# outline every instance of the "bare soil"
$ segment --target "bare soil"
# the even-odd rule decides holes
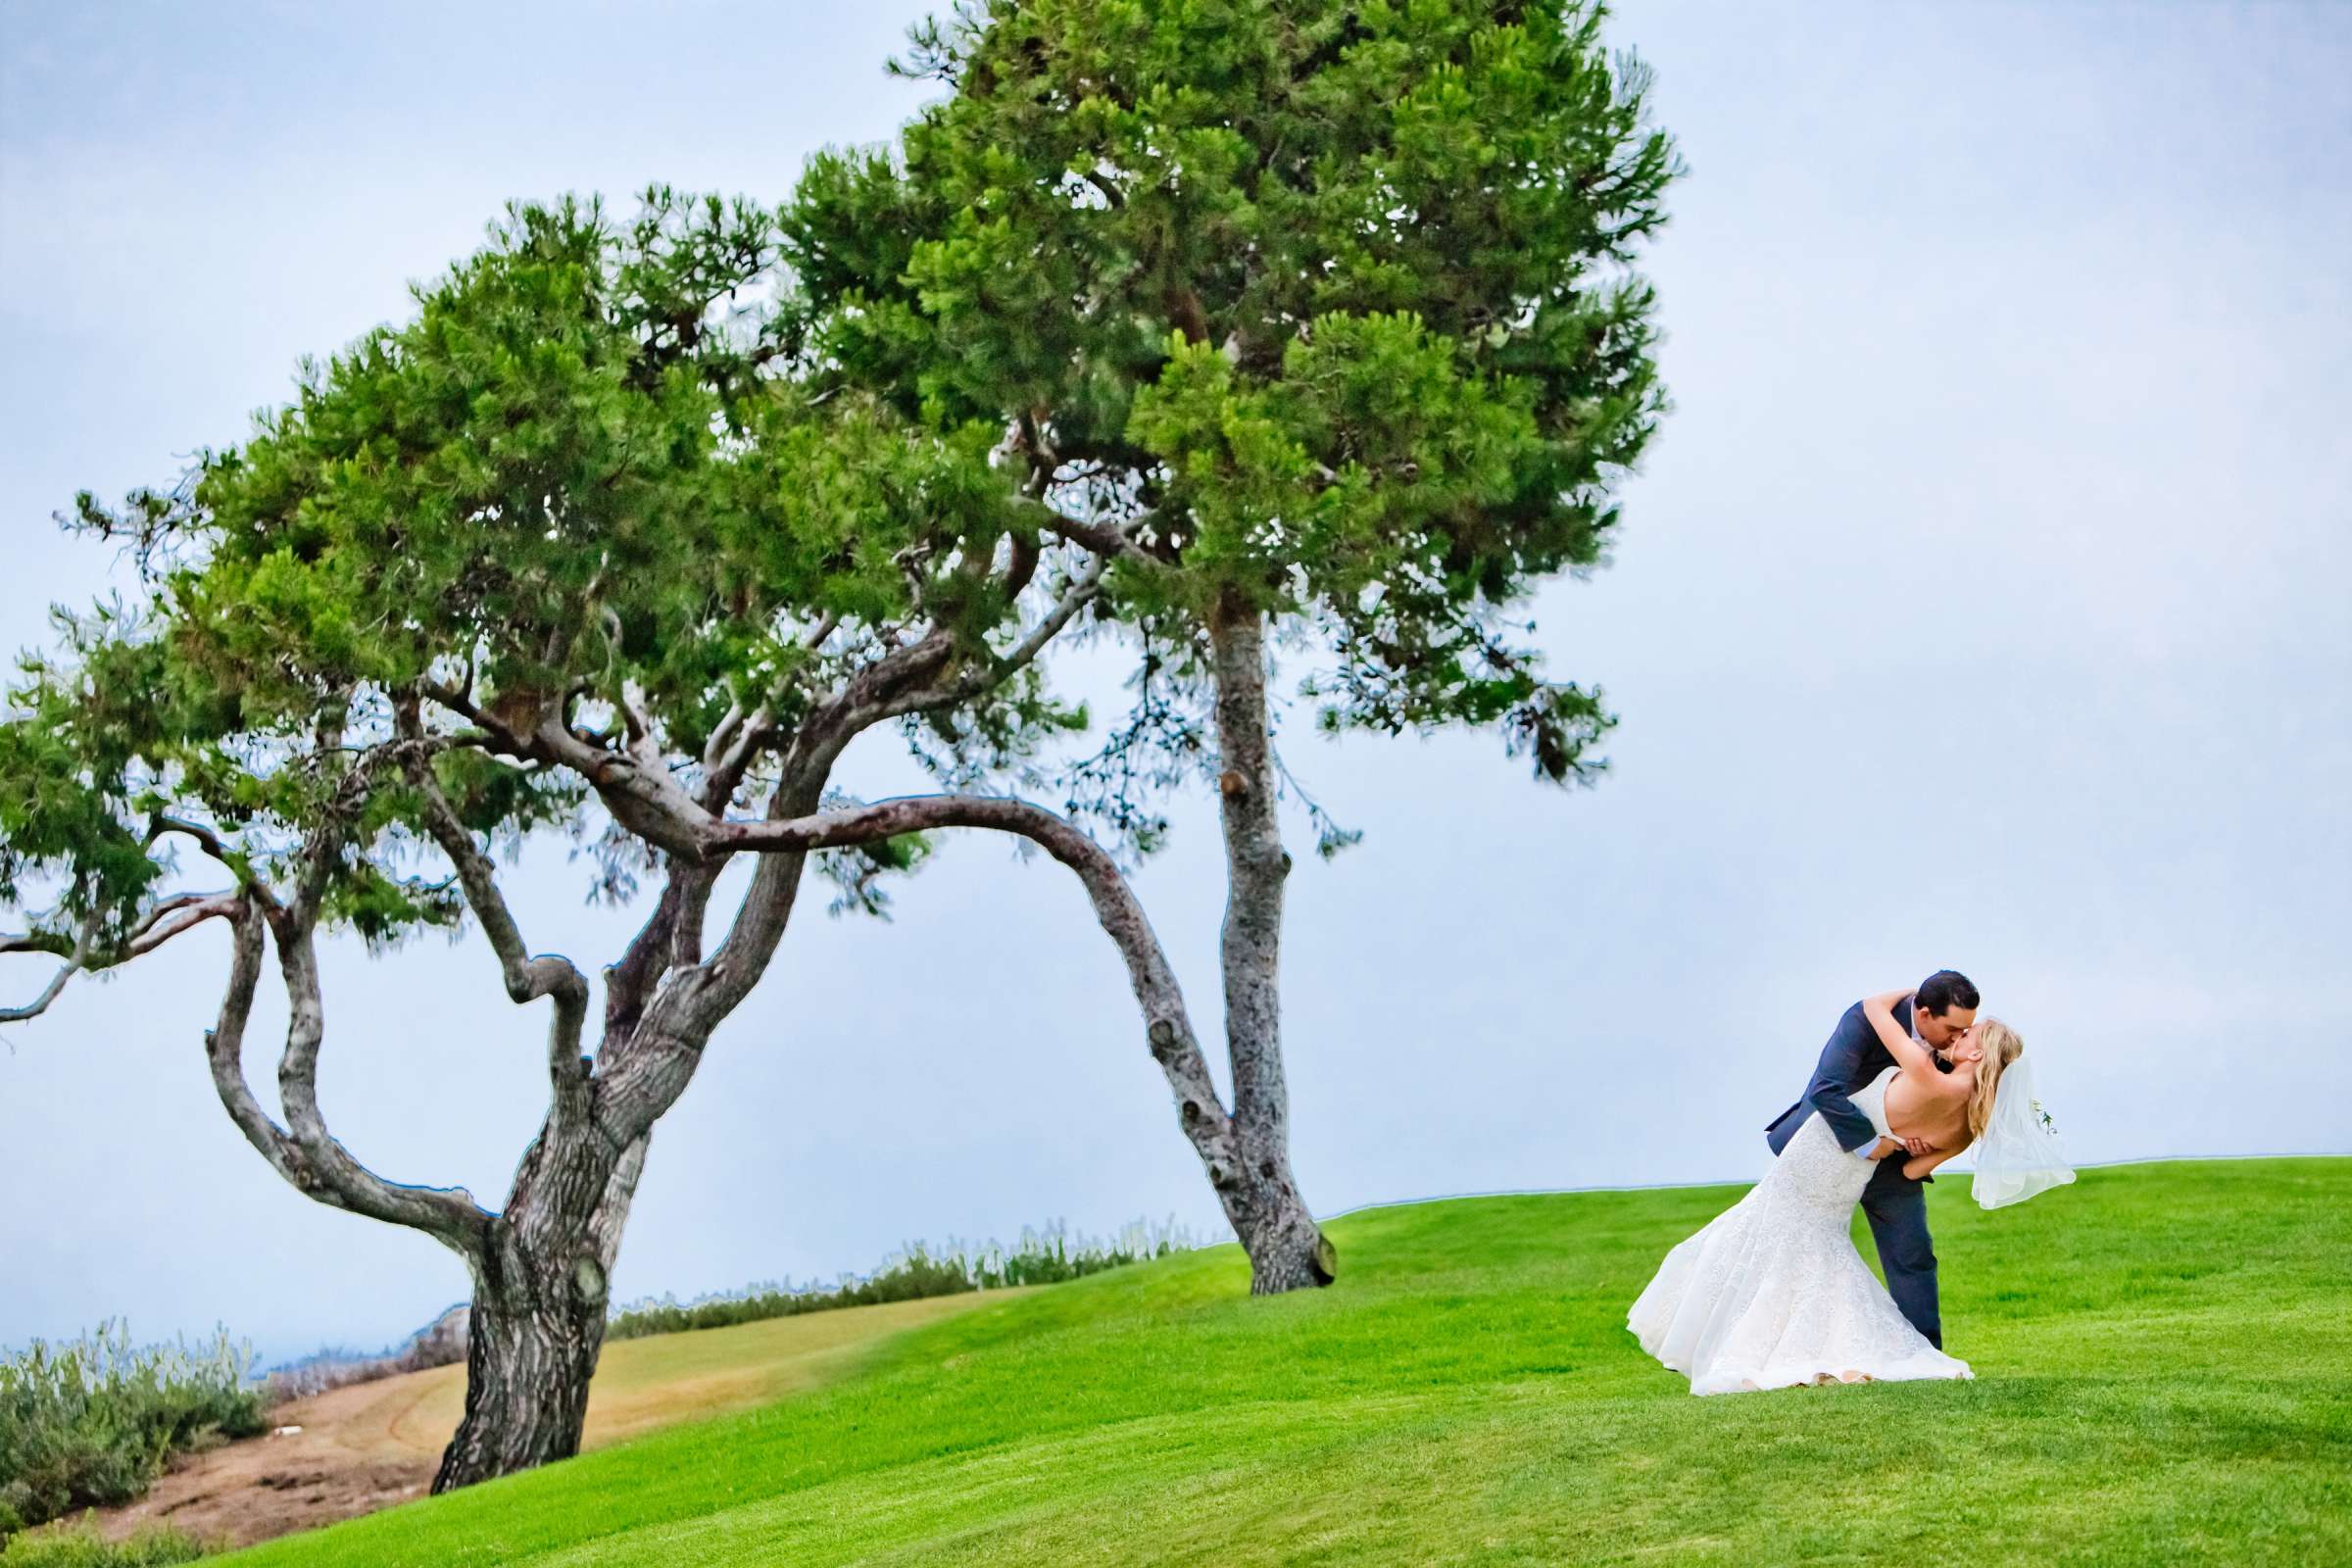
[[[452,1365],[346,1387],[279,1405],[270,1416],[276,1427],[302,1430],[237,1442],[185,1459],[137,1502],[99,1514],[100,1533],[115,1540],[161,1521],[206,1541],[237,1546],[330,1524],[423,1495],[463,1409],[465,1367]],[[762,1404],[829,1383],[899,1332],[1010,1294],[990,1292],[823,1312],[726,1328],[626,1341],[607,1346],[591,1392],[582,1446],[591,1449],[670,1424]]]

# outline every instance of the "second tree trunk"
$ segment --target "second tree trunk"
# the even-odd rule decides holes
[[[1277,780],[1270,742],[1262,613],[1230,592],[1210,617],[1222,825],[1227,849],[1229,889],[1222,940],[1226,1031],[1234,1084],[1234,1125],[1245,1167],[1216,1185],[1252,1263],[1252,1294],[1269,1295],[1332,1282],[1337,1256],[1298,1192],[1290,1165],[1287,1087],[1280,1039],[1279,951],[1289,856],[1282,845],[1277,810]]]

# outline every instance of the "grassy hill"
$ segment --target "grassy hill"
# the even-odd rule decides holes
[[[586,1448],[599,1448],[677,1422],[769,1403],[833,1382],[869,1350],[873,1341],[969,1309],[979,1298],[952,1296],[786,1317],[690,1333],[665,1334],[609,1344],[592,1390],[583,1438]],[[414,1375],[398,1400],[378,1399],[376,1407],[393,1404],[398,1412],[386,1422],[387,1436],[412,1445],[435,1464],[463,1413],[466,1368],[462,1363]]]
[[[559,1466],[273,1544],[227,1561],[258,1565],[1017,1563],[1777,1563],[2352,1562],[2352,1158],[2171,1164],[2086,1171],[2078,1186],[2001,1213],[1982,1214],[1953,1180],[1932,1190],[1950,1349],[1975,1363],[1975,1383],[1855,1386],[1696,1399],[1632,1344],[1622,1314],[1665,1249],[1737,1196],[1727,1188],[1460,1200],[1365,1212],[1335,1223],[1344,1278],[1328,1292],[1250,1301],[1239,1250],[1217,1248],[1057,1287],[912,1330],[845,1381],[752,1411],[675,1428]]]
[[[368,1513],[424,1493],[462,1412],[466,1368],[460,1363],[350,1385],[275,1406],[270,1418],[281,1434],[184,1455],[138,1500],[99,1515],[101,1532],[118,1540],[156,1523],[169,1523],[205,1542],[253,1543]],[[593,1450],[674,1423],[760,1406],[824,1386],[855,1372],[876,1348],[908,1330],[1004,1298],[959,1295],[860,1306],[609,1344],[588,1400],[583,1446]]]

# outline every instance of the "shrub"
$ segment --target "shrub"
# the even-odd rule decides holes
[[[16,1537],[12,1542],[0,1536],[0,1560],[10,1568],[164,1568],[192,1561],[206,1553],[207,1548],[190,1536],[167,1526],[152,1527],[121,1542],[107,1542],[86,1522],[82,1526]]]
[[[85,1507],[124,1502],[143,1494],[172,1454],[210,1439],[254,1436],[266,1427],[262,1391],[249,1378],[250,1353],[220,1329],[211,1346],[133,1346],[123,1324],[108,1323],[80,1341],[55,1348],[36,1340],[21,1355],[0,1359],[0,1503],[30,1527]]]
[[[1159,1227],[1138,1220],[1110,1239],[1071,1238],[1059,1221],[1041,1232],[1024,1227],[1019,1245],[1009,1250],[993,1241],[979,1248],[954,1241],[939,1251],[913,1243],[864,1279],[847,1277],[833,1289],[766,1283],[682,1304],[668,1298],[634,1303],[615,1312],[608,1324],[608,1340],[726,1326],[810,1312],[995,1289],[1055,1283],[1190,1249],[1197,1244],[1189,1232],[1172,1221]]]

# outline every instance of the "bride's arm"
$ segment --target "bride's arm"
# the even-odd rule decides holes
[[[1896,1023],[1891,1009],[1894,1004],[1913,994],[1908,991],[1898,990],[1866,998],[1862,1004],[1865,1016],[1891,1056],[1906,1074],[1932,1081],[1937,1076],[1931,1054]]]

